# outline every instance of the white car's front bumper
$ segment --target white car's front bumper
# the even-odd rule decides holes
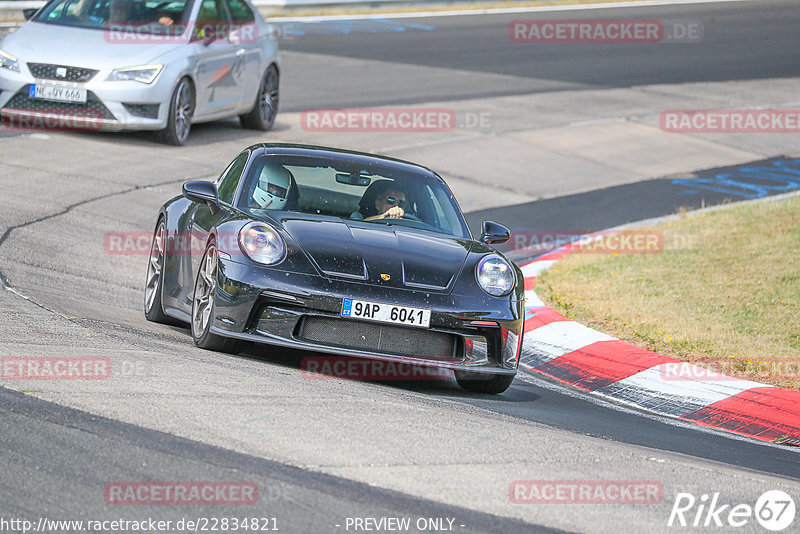
[[[20,64],[22,73],[0,68],[0,112],[5,119],[20,126],[119,131],[124,130],[160,130],[166,126],[170,99],[175,79],[166,72],[161,72],[157,79],[149,85],[134,81],[106,81],[108,71],[99,70],[86,81],[64,81],[54,77],[45,69],[37,69],[36,73],[43,77],[34,76],[30,65]],[[34,98],[29,95],[31,85],[44,82],[87,89],[87,103],[67,103]],[[65,78],[77,80],[87,76],[78,76],[71,70]]]

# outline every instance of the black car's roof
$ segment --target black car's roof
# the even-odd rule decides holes
[[[379,163],[408,171],[423,173],[441,180],[439,176],[431,169],[415,163],[387,156],[323,146],[286,143],[259,143],[245,148],[253,151],[262,148],[271,154],[280,154],[336,158],[359,163]]]

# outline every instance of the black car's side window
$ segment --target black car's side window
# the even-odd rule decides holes
[[[228,5],[233,21],[234,25],[238,25],[250,23],[255,21],[254,15],[247,3],[242,0],[228,0]]]
[[[218,182],[218,195],[219,201],[231,205],[244,169],[248,160],[249,154],[250,153],[246,152],[239,155],[230,165]]]

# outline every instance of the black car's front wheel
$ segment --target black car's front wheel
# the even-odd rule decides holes
[[[153,236],[148,264],[145,291],[144,309],[146,320],[166,324],[176,324],[177,321],[164,313],[162,304],[163,278],[167,241],[166,234],[166,225],[162,217],[158,224]]]
[[[515,375],[492,375],[488,378],[484,374],[464,372],[456,372],[455,376],[459,385],[466,390],[479,393],[490,394],[498,394],[502,393],[508,389],[513,381]]]
[[[212,239],[208,245],[200,264],[194,288],[191,315],[191,329],[193,339],[196,345],[205,349],[233,353],[239,352],[243,347],[243,341],[224,337],[211,333],[211,326],[213,322],[214,302],[217,283],[218,255],[215,243]]]
[[[182,78],[176,86],[172,94],[170,101],[167,123],[166,127],[157,134],[162,142],[176,146],[182,145],[188,137],[191,127],[191,122],[195,107],[194,91],[191,81],[187,78]]]
[[[239,117],[243,127],[250,129],[266,131],[272,128],[278,111],[279,95],[279,72],[274,64],[268,67],[263,76],[261,82],[254,107],[250,112]]]

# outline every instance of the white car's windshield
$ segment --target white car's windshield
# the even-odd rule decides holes
[[[469,234],[462,215],[451,193],[439,179],[425,174],[400,170],[389,165],[369,164],[315,157],[265,155],[254,161],[247,174],[239,200],[239,207],[255,216],[266,210],[287,210],[319,215],[328,215],[350,220],[407,226],[467,238]]]
[[[58,0],[47,5],[36,17],[36,22],[117,31],[134,31],[138,33],[169,34],[183,33],[190,15],[192,0]]]

